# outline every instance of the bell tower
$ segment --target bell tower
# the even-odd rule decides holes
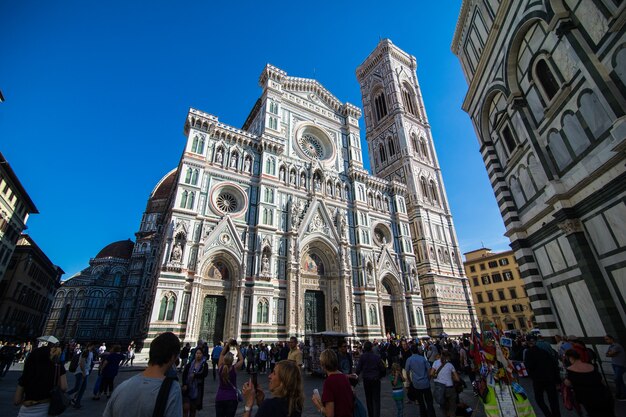
[[[416,74],[416,58],[396,47],[389,39],[383,39],[356,71],[358,81],[361,87],[368,148],[371,168],[374,175],[387,180],[394,180],[404,183],[408,187],[407,208],[411,230],[412,242],[417,259],[417,269],[428,330],[431,335],[467,333],[478,324],[474,307],[472,303],[469,285],[465,276],[456,235],[431,132]]]

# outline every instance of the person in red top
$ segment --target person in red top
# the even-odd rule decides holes
[[[327,375],[323,385],[323,392],[321,397],[317,394],[313,395],[312,400],[317,409],[326,417],[353,417],[354,395],[347,375],[338,370],[338,359],[336,354],[333,350],[327,349],[320,354],[320,364]]]

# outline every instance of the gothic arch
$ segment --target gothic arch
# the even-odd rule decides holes
[[[219,247],[212,251],[205,253],[202,260],[199,275],[209,282],[215,285],[219,283],[225,289],[229,287],[234,288],[236,283],[239,279],[240,274],[241,262],[236,254],[227,247]]]
[[[517,74],[517,67],[520,47],[528,31],[533,25],[541,22],[547,26],[549,23],[549,18],[545,12],[541,11],[534,11],[529,13],[523,18],[521,20],[517,27],[513,32],[515,34],[509,44],[509,48],[507,51],[505,60],[506,64],[506,82],[511,94],[516,97],[519,96],[523,96]]]
[[[492,143],[491,137],[492,129],[490,117],[491,108],[498,94],[502,94],[505,99],[509,96],[509,92],[505,86],[500,84],[497,84],[492,86],[485,96],[482,106],[480,116],[480,131],[482,135],[481,140],[482,143],[487,144]]]
[[[336,245],[325,236],[316,234],[317,235],[308,235],[302,240],[300,245],[301,249],[300,264],[302,266],[306,256],[312,254],[316,255],[319,258],[323,265],[324,271],[318,275],[331,276],[337,276],[339,273],[339,250]]]
[[[403,287],[399,280],[397,276],[396,276],[390,272],[385,272],[382,279],[380,281],[383,288],[390,290],[389,295],[395,297],[402,296],[404,292]]]

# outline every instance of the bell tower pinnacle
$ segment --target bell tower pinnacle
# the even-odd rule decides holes
[[[416,58],[396,47],[389,39],[383,39],[356,71],[361,90],[371,170],[375,176],[404,183],[408,189],[407,204],[413,247],[418,261],[417,266],[426,319],[426,324],[431,335],[438,335],[443,332],[457,334],[468,332],[478,324],[471,298],[469,285],[465,276],[456,235],[431,132],[416,74]]]

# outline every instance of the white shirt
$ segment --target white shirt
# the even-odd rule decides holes
[[[454,385],[453,381],[452,374],[455,370],[454,366],[449,362],[444,365],[442,369],[438,369],[441,367],[441,360],[439,359],[433,363],[433,369],[435,369],[435,372],[439,371],[434,381],[446,385],[447,387],[451,387]]]

